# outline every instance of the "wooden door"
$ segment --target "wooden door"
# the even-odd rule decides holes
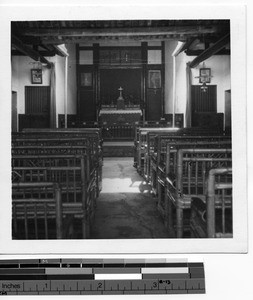
[[[48,86],[38,87],[26,86],[25,89],[25,113],[27,121],[28,127],[33,128],[49,128],[50,126],[50,87]]]
[[[227,90],[226,92],[225,90],[225,129],[227,130],[231,130],[231,90]]]
[[[148,70],[147,82],[147,86],[146,101],[147,101],[146,108],[146,120],[149,121],[159,121],[162,115],[162,87],[161,70]]]
[[[79,80],[78,84],[79,86],[78,91],[79,89],[79,116],[80,120],[84,122],[89,121],[96,121],[97,116],[96,112],[96,108],[95,89],[95,85],[94,72],[93,67],[85,66],[80,66],[79,73]]]
[[[217,86],[215,85],[208,85],[208,87],[206,91],[205,92],[201,89],[201,85],[192,85],[191,88],[191,100],[192,122],[192,126],[195,127],[211,127],[216,124],[211,123],[216,121],[214,120],[218,119],[217,110]]]
[[[17,105],[17,92],[13,92],[12,90],[12,116],[11,120],[12,124],[11,128],[12,132],[17,132],[18,130],[18,122]]]

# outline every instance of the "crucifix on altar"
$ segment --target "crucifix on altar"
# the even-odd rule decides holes
[[[120,94],[117,100],[117,107],[118,111],[120,109],[125,109],[125,105],[123,96],[122,95],[123,88],[121,87],[117,90],[119,90]]]

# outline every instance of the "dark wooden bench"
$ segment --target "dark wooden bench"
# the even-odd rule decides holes
[[[185,137],[179,136],[170,137],[158,136],[159,144],[154,146],[155,150],[149,155],[148,170],[147,177],[151,183],[153,187],[154,192],[157,193],[157,189],[158,183],[165,180],[165,174],[176,173],[176,154],[179,149],[192,148],[190,149],[203,148],[231,148],[231,139],[226,137],[220,136],[189,136]]]
[[[101,144],[101,140],[99,139],[100,133],[92,130],[79,130],[81,131],[73,130],[61,130],[40,130],[35,132],[31,130],[12,135],[12,154],[42,154],[42,147],[44,154],[79,154],[86,153],[89,167],[91,170],[95,169],[97,180],[97,197],[102,187],[102,170],[103,158]]]
[[[61,191],[58,184],[47,182],[24,182],[20,183],[12,183],[12,235],[13,239],[63,239],[63,213]]]
[[[67,129],[25,129],[21,132],[15,133],[12,134],[12,142],[19,143],[20,146],[22,142],[21,138],[22,139],[46,139],[44,140],[51,139],[63,139],[62,143],[66,142],[63,138],[71,140],[78,139],[84,139],[91,149],[93,153],[101,152],[103,143],[101,129],[97,128],[79,128],[81,129],[73,128],[69,128]]]
[[[96,194],[97,187],[96,182],[95,171],[92,173],[87,172],[88,169],[86,156],[84,155],[12,155],[12,161],[13,183],[17,182],[19,183],[40,182],[51,181],[59,184],[62,192],[62,202],[72,204],[70,205],[74,211],[79,210],[78,214],[74,213],[72,215],[73,222],[77,219],[81,219],[82,233],[82,238],[87,238],[89,235],[91,221],[94,215],[95,208]]]
[[[136,134],[135,143],[135,151],[136,153],[135,164],[139,173],[144,176],[149,181],[148,175],[149,177],[150,165],[150,158],[153,152],[157,153],[159,148],[157,146],[157,142],[159,145],[159,141],[157,141],[157,137],[162,136],[172,139],[173,136],[183,139],[189,136],[197,137],[198,136],[217,136],[217,135],[225,137],[225,133],[218,130],[214,130],[199,128],[186,128],[158,127],[160,122],[157,122],[157,127],[139,127]]]
[[[155,137],[158,134],[165,134],[167,133],[174,134],[176,133],[178,129],[169,128],[149,127],[142,127],[144,128],[139,128],[138,139],[138,140],[135,146],[136,148],[136,167],[138,172],[143,176],[145,176],[144,170],[146,170],[146,156],[148,155],[150,147],[153,147],[150,143],[151,139],[151,135]]]
[[[178,149],[176,156],[176,174],[170,173],[166,176],[165,185],[164,201],[158,202],[158,207],[164,217],[166,225],[171,233],[176,232],[176,236],[179,238],[183,238],[185,229],[189,224],[185,225],[184,210],[188,210],[187,213],[190,213],[192,198],[199,198],[205,201],[206,189],[206,176],[211,169],[222,168],[232,168],[232,153],[231,149],[212,149]],[[175,225],[173,223],[175,219]]]
[[[172,127],[172,122],[162,121],[138,121],[140,122],[136,122],[134,128],[134,165],[138,170],[138,160],[139,150],[141,147],[139,148],[139,144],[143,142],[143,137],[140,136],[140,130],[142,130],[144,128],[151,128],[149,129],[156,128],[168,128]]]
[[[220,169],[214,169],[210,170],[207,179],[207,189],[205,199],[195,198],[192,199],[191,208],[190,227],[191,233],[191,237],[196,238],[233,238],[232,205],[232,168],[222,168]]]
[[[149,181],[151,162],[157,166],[159,165],[161,161],[165,161],[165,159],[168,143],[170,143],[172,148],[176,144],[188,142],[198,142],[205,141],[225,143],[226,142],[231,143],[231,136],[225,135],[226,134],[219,131],[212,131],[203,129],[189,128],[179,129],[177,132],[165,132],[163,135],[163,131],[155,133],[151,132],[147,134],[147,147],[144,164],[146,167],[144,170],[144,175]]]

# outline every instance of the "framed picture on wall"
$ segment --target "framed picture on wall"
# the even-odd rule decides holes
[[[211,68],[200,68],[199,79],[199,83],[210,83],[211,81]]]
[[[149,70],[148,73],[148,88],[154,89],[161,88],[161,71],[159,70]]]
[[[86,87],[91,87],[92,85],[92,73],[81,73],[81,86]]]
[[[32,69],[31,72],[31,80],[32,84],[42,84],[42,69]]]

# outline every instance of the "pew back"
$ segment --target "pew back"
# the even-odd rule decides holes
[[[12,188],[12,233],[13,239],[46,239],[55,238],[59,239],[63,238],[63,229],[62,224],[63,220],[62,211],[62,204],[61,191],[58,184],[49,182],[37,183],[32,183],[13,183]]]
[[[172,210],[172,204],[176,209],[176,227],[177,237],[183,237],[183,209],[191,209],[191,202],[193,197],[196,197],[205,200],[206,188],[206,176],[211,169],[222,168],[232,168],[232,153],[231,149],[181,149],[177,151],[176,168],[176,172],[175,177],[170,174],[166,177],[164,205],[165,214],[165,218],[169,218],[171,223],[173,219]]]
[[[229,238],[233,237],[232,222],[232,168],[210,169],[207,180],[207,191],[205,201],[198,198],[193,198],[191,208],[191,215],[190,224],[191,236],[195,238],[218,238]]]
[[[20,133],[14,133],[12,136],[12,178],[13,184],[30,183],[41,183],[50,181],[59,184],[61,188],[63,208],[64,208],[64,221],[67,217],[70,221],[69,223],[73,227],[77,219],[81,220],[81,226],[82,238],[87,238],[89,235],[91,221],[94,215],[95,205],[95,201],[102,187],[102,149],[101,130],[96,128],[72,129],[27,129]]]
[[[90,222],[94,215],[97,183],[94,170],[93,173],[87,173],[87,161],[86,156],[82,155],[77,156],[77,155],[28,155],[29,156],[21,155],[18,156],[12,155],[12,171],[13,177],[11,181],[21,183],[30,183],[50,181],[57,183],[60,185],[62,193],[62,203],[72,203],[72,208],[76,211],[77,207],[81,212],[77,214],[73,212],[72,217],[75,218],[82,218],[82,237],[86,239],[89,234]]]

